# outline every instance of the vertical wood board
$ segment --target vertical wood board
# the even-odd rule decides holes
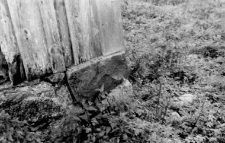
[[[6,0],[0,0],[0,34],[0,47],[2,54],[4,57],[7,63],[7,66],[9,77],[13,85],[14,84],[21,81],[18,80],[22,80],[25,78],[23,72],[24,72],[21,59],[20,60],[20,55],[17,42],[14,34],[14,30],[12,24],[8,6]],[[1,67],[1,70],[7,70],[2,68],[4,68],[5,67]]]
[[[78,30],[76,34],[77,34],[77,38],[80,51],[79,52],[80,62],[84,62],[90,60],[92,56],[90,41],[90,7],[89,0],[74,0],[77,1],[77,5],[78,4],[76,8],[77,8],[77,12],[78,14],[75,20],[77,22],[75,26],[76,26]]]
[[[77,32],[78,34],[77,24],[78,26],[76,18],[78,17],[78,8],[79,4],[77,0],[65,0],[65,5],[67,17],[69,28],[70,34],[70,38],[72,45],[73,56],[74,60],[74,64],[77,65],[80,63],[79,57],[80,51],[78,41],[78,37]]]
[[[84,62],[96,57],[101,56],[102,56],[101,45],[100,33],[99,24],[100,24],[99,20],[98,20],[96,3],[92,0],[77,0],[79,5],[78,6],[77,28],[78,30],[77,34],[78,36],[78,41],[79,45],[81,62]]]
[[[5,0],[0,0],[0,33],[0,46],[2,50],[6,57],[7,62],[12,63],[15,55],[19,54],[19,52],[16,41],[13,31],[12,25],[9,13],[7,6],[7,3],[6,5]]]
[[[71,40],[73,44],[74,57],[75,61],[78,61],[78,64],[81,63],[85,62],[91,59],[102,55],[100,28],[99,24],[100,24],[98,16],[98,11],[96,4],[96,2],[92,0],[69,0],[65,1],[66,5],[66,9],[68,20],[70,30]]]
[[[66,15],[66,12],[64,0],[55,0],[55,5],[56,5],[55,9],[56,9],[57,20],[59,28],[60,35],[62,44],[62,46],[64,54],[64,58],[66,67],[72,66],[74,62],[73,60],[72,43],[71,45],[69,30],[68,23]]]
[[[13,24],[20,51],[24,64],[24,66],[26,74],[28,80],[42,76],[51,71],[51,65],[49,61],[49,57],[44,36],[45,36],[42,23],[40,12],[40,10],[38,6],[38,1],[36,0],[7,0],[8,2],[10,12],[12,19]]]
[[[124,49],[123,42],[123,34],[121,12],[121,5],[120,7],[121,1],[119,0],[95,0],[97,4],[98,14],[99,15],[100,27],[102,46],[103,55],[109,55],[116,52],[120,51]]]
[[[38,0],[40,10],[41,14],[42,21],[45,35],[44,34],[46,41],[46,45],[50,60],[52,69],[54,73],[61,72],[65,71],[65,67],[64,56],[62,49],[62,46],[58,29],[58,24],[56,18],[56,13],[54,7],[54,0]]]
[[[121,17],[120,0],[15,0],[0,0],[0,33],[0,49],[3,56],[1,57],[9,64],[10,74],[21,72],[21,76],[24,67],[27,79],[30,80],[52,73],[64,72],[69,67],[73,65],[78,65],[97,57],[109,55],[124,50]],[[20,56],[21,54],[22,62]]]
[[[92,54],[92,58],[98,57],[103,55],[102,50],[101,44],[102,42],[100,30],[100,22],[98,17],[98,13],[97,4],[95,0],[89,0],[90,2],[90,8],[89,6],[90,12],[90,17],[89,15],[90,23],[90,47]]]

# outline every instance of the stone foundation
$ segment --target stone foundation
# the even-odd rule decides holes
[[[113,89],[122,82],[124,77],[128,76],[128,70],[124,56],[124,52],[119,52],[109,56],[97,58],[83,64],[69,68],[66,73],[59,73],[40,79],[30,82],[25,82],[19,85],[15,86],[6,85],[4,86],[2,85],[0,89],[0,112],[4,110],[13,117],[17,117],[21,120],[26,120],[30,123],[38,127],[41,127],[48,123],[52,122],[62,117],[65,112],[67,108],[73,108],[74,100],[79,102],[83,99],[90,100],[94,99],[98,93],[100,88],[104,86],[104,91],[109,91]]]
[[[79,101],[84,98],[92,100],[98,92],[98,88],[99,90],[103,85],[104,87],[104,91],[108,91],[111,90],[121,83],[124,77],[128,76],[128,69],[126,63],[125,57],[124,56],[124,52],[118,52],[120,53],[113,54],[109,56],[101,58],[97,58],[90,61],[84,64],[78,65],[80,66],[75,66],[67,70],[67,78],[69,86],[70,87],[72,92],[75,97],[75,99]]]

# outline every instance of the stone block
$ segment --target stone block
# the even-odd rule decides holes
[[[72,101],[70,98],[70,94],[66,86],[62,86],[56,89],[57,88],[53,87],[50,83],[42,82],[40,82],[40,83],[33,85],[18,87],[7,89],[0,91],[0,112],[3,110],[14,118],[17,118],[22,121],[25,120],[31,125],[36,128],[41,128],[44,126],[49,126],[50,122],[52,124],[54,121],[60,119],[66,112],[68,108],[72,105]]]
[[[103,85],[104,87],[104,91],[109,91],[113,89],[119,84],[121,83],[124,77],[128,76],[128,67],[126,63],[125,56],[125,52],[122,51],[111,55],[97,58],[91,60],[83,64],[77,66],[71,67],[71,68],[67,70],[67,78],[69,86],[76,100],[79,101],[82,99],[86,99],[90,100],[94,99],[97,95],[99,91],[97,90],[100,89]]]

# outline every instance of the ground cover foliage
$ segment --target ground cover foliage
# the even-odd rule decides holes
[[[224,93],[225,89],[225,32],[223,28],[223,21],[225,5],[225,1],[221,0],[153,0],[148,2],[137,1],[135,2],[125,1],[122,6],[123,25],[124,31],[125,44],[127,52],[127,60],[131,69],[131,74],[128,80],[125,79],[121,85],[111,93],[104,92],[104,86],[100,89],[97,97],[92,101],[88,101],[84,100],[79,103],[75,103],[58,122],[57,126],[50,126],[42,130],[37,130],[25,121],[21,121],[2,110],[0,114],[0,142],[7,143],[31,143],[39,143],[51,142],[68,143],[187,143],[225,143],[225,97]],[[183,103],[176,99],[184,94],[190,94],[196,97],[193,102],[187,104]]]
[[[225,142],[224,137],[225,130],[224,125],[224,74],[224,32],[223,27],[224,1],[204,0],[196,1],[188,0],[178,1],[160,0],[158,1],[153,1],[149,3],[139,2],[124,6],[124,24],[126,45],[130,52],[129,56],[131,62],[132,72],[131,78],[134,83],[134,90],[136,98],[140,101],[140,104],[152,114],[146,122],[157,125],[149,136],[148,142]],[[191,104],[184,106],[174,105],[173,99],[186,93],[192,94],[197,96],[196,100]],[[141,121],[146,121],[146,118]],[[149,129],[146,125],[147,131]]]

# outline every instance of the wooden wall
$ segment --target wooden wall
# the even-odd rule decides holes
[[[134,3],[137,2],[151,2],[155,0],[122,0],[122,1],[127,3],[128,4]]]
[[[121,17],[120,0],[0,0],[0,79],[3,74],[13,81],[21,79],[31,80],[51,73],[64,72],[69,67],[73,65],[78,65],[93,58],[109,55],[123,50],[123,39]]]

